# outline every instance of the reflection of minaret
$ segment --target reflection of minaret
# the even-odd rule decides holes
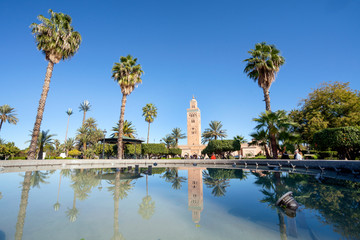
[[[202,175],[202,171],[206,169],[202,168],[189,168],[188,171],[188,209],[192,211],[192,219],[194,223],[199,223],[200,219],[200,213],[202,212],[203,208],[203,188]]]

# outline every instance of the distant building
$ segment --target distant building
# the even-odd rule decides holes
[[[187,111],[187,145],[180,145],[179,147],[182,151],[182,152],[181,156],[185,157],[196,156],[200,156],[202,151],[206,146],[201,144],[201,115],[199,107],[198,109],[196,98],[195,100],[194,96],[190,102],[190,107]]]

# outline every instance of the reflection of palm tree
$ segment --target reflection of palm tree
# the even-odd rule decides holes
[[[40,183],[46,184],[50,183],[45,180],[48,178],[48,173],[44,173],[39,171],[36,171],[32,173],[31,178],[31,185],[33,188],[36,187],[40,188]]]
[[[162,176],[162,178],[164,178],[166,182],[168,182],[172,183],[172,188],[176,190],[177,190],[181,189],[182,185],[182,183],[186,181],[187,179],[184,177],[179,177],[178,174],[178,169],[176,168],[167,168],[165,172]]]
[[[27,204],[28,204],[28,200],[29,192],[31,184],[31,175],[32,175],[30,171],[28,171],[25,173],[24,180],[22,186],[23,186],[22,190],[20,206],[17,220],[16,227],[15,240],[21,240],[23,235],[23,229],[25,220]]]
[[[225,196],[226,192],[226,188],[230,186],[229,184],[229,180],[227,179],[217,179],[210,176],[208,172],[204,171],[203,174],[203,178],[204,182],[207,187],[212,188],[212,194],[217,197],[220,197]]]
[[[2,193],[0,191],[0,199],[2,199]]]
[[[120,189],[121,185],[120,176],[120,171],[117,171],[115,175],[115,180],[112,181],[112,184],[114,184],[114,187],[108,187],[109,191],[113,191],[114,201],[114,227],[113,225],[114,230],[114,234],[111,240],[121,240],[125,239],[121,233],[119,231],[119,201],[121,192]]]
[[[151,196],[148,195],[148,175],[146,175],[146,198],[145,196],[142,200],[142,202],[139,206],[139,210],[138,213],[143,217],[141,218],[148,220],[151,218],[155,211],[155,202],[153,201],[152,200]]]
[[[55,211],[58,211],[60,209],[59,196],[60,189],[61,183],[61,178],[62,176],[60,172],[59,176],[60,174],[59,183],[57,198],[57,202],[53,205]]]
[[[77,208],[76,207],[76,194],[74,190],[73,208],[71,209],[67,208],[69,209],[66,211],[67,218],[68,217],[70,222],[75,222],[77,220],[77,216],[79,212]]]

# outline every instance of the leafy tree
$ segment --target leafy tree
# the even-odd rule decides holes
[[[70,155],[69,154],[69,151],[73,150],[75,146],[75,138],[69,138],[65,141],[64,146],[64,148],[66,152],[66,156]]]
[[[75,149],[71,150],[68,152],[68,155],[72,157],[76,157],[81,155],[81,152],[79,150]]]
[[[80,111],[84,112],[83,113],[83,120],[82,125],[84,125],[86,118],[86,114],[89,110],[90,112],[91,107],[90,102],[88,100],[84,100],[84,102],[80,103],[79,110]]]
[[[126,57],[120,57],[120,63],[115,63],[112,69],[112,78],[119,84],[123,96],[122,99],[121,110],[119,124],[119,129],[117,147],[118,151],[117,156],[118,159],[122,159],[123,153],[123,144],[122,140],[123,132],[124,118],[125,108],[127,97],[134,90],[136,86],[142,82],[141,76],[143,72],[140,64],[137,64],[137,58],[133,58],[130,54]]]
[[[147,141],[147,145],[149,142],[150,124],[151,123],[152,123],[157,116],[157,110],[156,106],[151,103],[147,104],[142,108],[143,112],[142,116],[146,117],[145,118],[145,121],[148,122],[148,130]]]
[[[166,146],[165,148],[165,144],[142,144],[142,153],[143,155],[147,155],[149,154],[151,156],[156,155],[154,156],[164,155],[168,153]]]
[[[229,155],[231,152],[236,150],[240,148],[239,145],[239,141],[233,140],[211,140],[204,150],[203,149],[202,154],[207,154],[209,155],[213,153],[218,154],[223,156],[221,157],[225,157],[225,154]]]
[[[32,137],[28,153],[28,159],[35,159],[36,153],[36,148],[37,144],[46,101],[53,69],[54,65],[58,63],[61,59],[65,60],[73,56],[78,51],[81,41],[81,36],[78,32],[74,31],[73,27],[71,26],[72,20],[70,16],[62,13],[55,13],[50,8],[49,12],[51,16],[49,19],[41,15],[37,16],[41,23],[39,24],[35,23],[31,24],[32,33],[35,35],[35,39],[37,44],[37,48],[43,52],[48,63],[45,79],[41,96],[38,107],[36,119],[32,133]]]
[[[136,130],[134,126],[133,126],[131,121],[124,120],[123,131],[123,136],[129,137],[131,138],[135,138],[134,134],[136,134]],[[114,137],[117,137],[119,132],[119,123],[117,123],[115,127],[111,128],[114,133],[111,134],[112,139]]]
[[[18,122],[18,118],[17,118],[13,107],[12,109],[9,105],[5,104],[5,105],[0,106],[0,130],[1,132],[2,125],[5,121],[6,122],[17,125],[15,124]]]
[[[301,137],[308,143],[312,143],[315,132],[327,128],[335,128],[349,126],[360,126],[360,91],[349,89],[349,83],[333,82],[331,83],[322,83],[318,88],[313,90],[307,97],[300,102],[300,108],[297,110],[293,110],[290,114],[293,120],[299,124],[298,130],[301,134]]]
[[[69,109],[66,111],[67,116],[68,115],[67,130],[66,128],[65,143],[67,140],[67,136],[68,132],[69,122],[70,117],[73,113],[72,109],[71,108],[67,108]]]
[[[360,147],[360,127],[343,127],[339,128],[330,128],[324,129],[315,133],[313,139],[314,144],[316,148],[320,150],[325,151],[330,149],[338,152],[341,159],[355,159],[359,155]]]
[[[284,141],[288,139],[285,138],[288,133],[290,128],[297,123],[292,122],[284,110],[279,110],[275,112],[271,112],[267,111],[263,113],[261,113],[259,117],[252,120],[258,124],[254,127],[257,131],[262,130],[266,132],[266,136],[270,136],[270,140],[273,157],[275,160],[278,155],[279,143],[279,139]]]
[[[271,111],[270,101],[269,90],[272,84],[275,80],[276,75],[280,68],[285,62],[285,58],[280,55],[280,51],[277,49],[275,45],[269,45],[264,42],[255,44],[255,49],[253,49],[248,52],[251,56],[250,58],[244,60],[247,64],[244,70],[248,77],[258,83],[259,87],[263,89],[266,106],[266,111]]]
[[[181,129],[179,128],[174,128],[172,131],[171,136],[175,141],[175,145],[177,148],[178,144],[178,140],[180,139],[182,139],[186,138],[186,135],[182,133],[181,134]]]
[[[14,143],[12,142],[7,142],[9,143],[0,144],[0,158],[3,159],[8,159],[9,157],[13,157],[19,154],[20,153],[20,149],[16,147]]]
[[[202,135],[202,143],[205,144],[205,143],[210,141],[211,140],[217,140],[218,138],[222,138],[220,139],[227,137],[226,130],[224,130],[222,129],[223,125],[222,125],[221,121],[211,121],[209,124],[209,128],[206,128]]]

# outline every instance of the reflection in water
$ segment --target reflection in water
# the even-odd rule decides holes
[[[218,197],[225,196],[231,185],[231,193],[236,193],[240,188],[235,183],[239,180],[246,180],[249,187],[254,187],[253,182],[259,188],[261,195],[258,199],[271,208],[270,212],[265,213],[275,215],[277,219],[277,226],[280,239],[297,238],[315,238],[319,232],[317,228],[321,227],[318,222],[328,225],[344,238],[353,239],[359,239],[360,233],[360,183],[335,179],[324,178],[320,184],[313,176],[277,172],[273,173],[264,171],[251,173],[238,169],[230,169],[181,168],[188,173],[188,210],[192,211],[192,220],[198,228],[201,219],[200,215],[209,216],[208,213],[215,211],[210,207],[204,209],[203,182],[210,189],[213,196]],[[127,198],[134,188],[135,180],[141,175],[118,169],[86,169],[82,170],[62,170],[54,187],[57,192],[57,200],[53,206],[55,211],[60,210],[60,188],[65,188],[69,186],[61,186],[64,177],[71,180],[71,189],[72,207],[64,211],[71,222],[77,221],[79,214],[76,204],[77,200],[87,201],[93,193],[100,194],[106,197],[106,192],[99,192],[102,180],[106,180],[106,188],[112,195],[114,204],[113,217],[113,233],[107,237],[116,240],[125,239],[120,231],[119,220],[119,206],[120,200]],[[26,172],[22,182],[20,206],[17,217],[15,239],[22,240],[29,195],[31,187],[41,188],[42,184],[47,184],[49,180],[49,175],[54,172]],[[132,209],[150,224],[158,224],[158,218],[154,218],[155,210],[155,202],[149,194],[149,186],[152,182],[148,180],[148,176],[146,174],[146,196],[143,191],[138,199],[134,193],[130,195],[136,205],[135,209],[124,204],[124,208]],[[295,199],[301,204],[297,216],[292,216],[274,205],[278,198],[288,191],[293,191]],[[186,181],[183,173],[174,168],[160,169],[162,179],[172,184],[172,188],[178,190],[182,188],[182,183]],[[237,204],[237,202],[228,198],[215,198],[208,204]],[[160,214],[163,203],[172,204],[154,196],[159,205],[157,210]],[[210,231],[206,221],[202,220],[202,226],[198,233]],[[309,213],[308,208],[318,215],[318,219],[311,217],[305,219],[304,215]],[[88,217],[89,211],[84,204],[84,218]],[[171,191],[176,196],[181,196],[181,191]],[[233,220],[246,218],[240,214]],[[126,215],[128,221],[132,220],[132,216]],[[230,221],[226,216],[221,221]],[[255,224],[259,219],[255,219],[250,221]],[[29,223],[33,217],[28,215]],[[335,236],[330,231],[328,236]],[[166,196],[166,189],[164,189],[163,195]],[[79,226],[85,223],[78,221]],[[122,230],[128,231],[128,227]]]
[[[138,212],[142,217],[144,219],[149,220],[155,212],[155,203],[152,199],[150,195],[148,195],[148,174],[146,174],[146,196],[142,199],[142,203],[140,205],[139,203],[139,208]]]

